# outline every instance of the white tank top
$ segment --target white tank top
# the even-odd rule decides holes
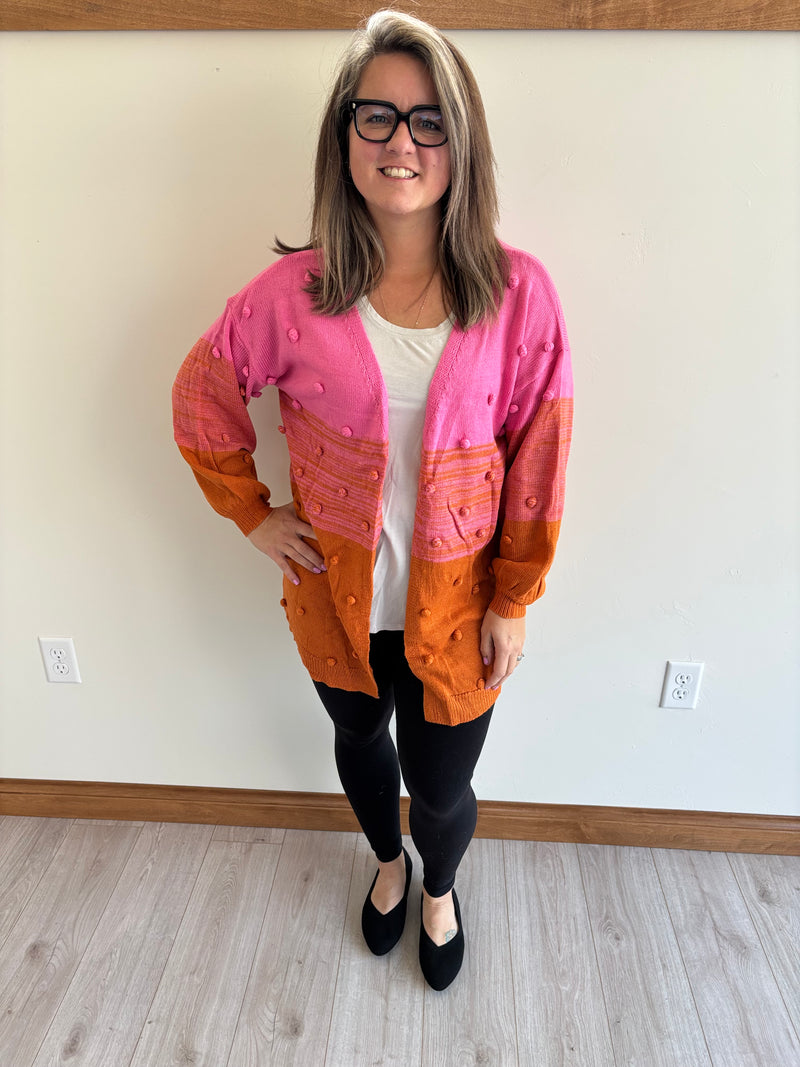
[[[450,317],[437,327],[426,329],[400,327],[383,319],[364,296],[357,305],[365,330],[384,378],[388,397],[388,460],[383,492],[383,525],[377,548],[374,572],[370,631],[404,630],[405,614],[425,412],[430,383],[452,329],[453,321]]]

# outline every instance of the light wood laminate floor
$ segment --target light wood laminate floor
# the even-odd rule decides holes
[[[800,1067],[800,858],[582,845],[474,840],[457,877],[467,944],[465,966],[453,986],[441,994],[426,988],[416,961],[421,865],[409,841],[415,867],[406,932],[399,946],[385,958],[371,957],[360,935],[360,909],[376,866],[363,840],[356,834],[166,824],[0,817],[0,1067],[376,1067],[462,1067]]]

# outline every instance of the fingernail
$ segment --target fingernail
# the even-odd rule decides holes
[[[316,567],[313,569],[313,573],[317,574],[321,573],[321,572],[320,568]]]
[[[488,658],[484,656],[483,659],[483,663],[484,665],[488,665],[489,664],[489,660]]]
[[[296,578],[292,579],[292,581],[295,586],[297,586],[301,583],[300,582],[298,578]]]

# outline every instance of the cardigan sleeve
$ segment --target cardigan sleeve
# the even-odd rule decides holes
[[[208,501],[217,512],[233,521],[246,536],[271,513],[269,488],[258,480],[253,457],[257,438],[246,407],[254,390],[249,381],[248,352],[235,324],[241,301],[233,298],[222,315],[194,346],[182,364],[172,389],[174,435],[182,456],[187,461]]]
[[[573,407],[573,394],[570,352],[560,304],[548,277],[545,294],[540,292],[517,374],[516,384],[506,423],[507,457],[500,513],[499,550],[491,564],[496,586],[490,608],[503,618],[523,617],[526,607],[545,592],[545,578],[553,561],[563,513],[565,474],[571,440]]]

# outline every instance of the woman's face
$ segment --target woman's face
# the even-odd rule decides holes
[[[437,147],[417,146],[412,139],[407,124],[400,121],[390,141],[384,143],[370,142],[359,137],[352,120],[349,132],[349,162],[352,179],[378,228],[406,220],[438,227],[440,216],[439,202],[450,185],[450,151],[448,143]],[[439,104],[438,95],[425,65],[416,57],[403,53],[377,55],[365,68],[356,93],[357,98],[390,101],[400,112],[408,112],[413,106]]]

